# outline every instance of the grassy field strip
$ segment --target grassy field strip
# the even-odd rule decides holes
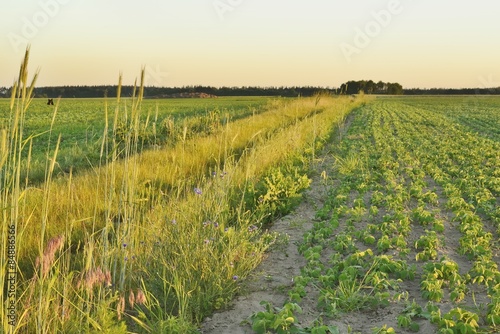
[[[119,219],[119,204],[122,199],[120,194],[124,189],[121,185],[127,180],[134,180],[134,190],[128,192],[131,196],[136,192],[143,192],[146,200],[149,193],[153,196],[164,193],[175,198],[186,191],[190,191],[212,173],[224,169],[225,159],[237,160],[246,147],[251,148],[261,142],[268,140],[274,132],[295,124],[315,111],[320,112],[325,108],[323,103],[316,107],[314,99],[282,104],[278,109],[253,116],[249,119],[241,120],[230,123],[212,135],[191,139],[178,143],[175,147],[143,152],[124,160],[118,159],[103,167],[71,179],[71,185],[64,179],[51,185],[50,196],[45,199],[52,216],[51,223],[48,227],[50,236],[58,234],[61,226],[65,226],[65,222],[86,220],[87,228],[93,230],[102,228],[106,224],[105,214],[109,220]],[[42,207],[34,204],[42,201],[44,194],[33,187],[26,192],[25,199],[33,209],[28,212],[30,221],[41,221]],[[25,230],[26,238],[36,243],[37,226]],[[21,254],[25,251],[36,249],[27,242],[20,250]],[[76,233],[76,241],[82,236]]]
[[[296,101],[289,104],[285,103],[270,111],[246,119],[228,123],[220,132],[208,137],[179,143],[175,148],[160,152],[154,151],[142,153],[138,163],[148,166],[155,166],[157,169],[145,169],[140,177],[144,179],[154,178],[165,185],[174,185],[179,179],[184,180],[189,175],[206,176],[210,170],[223,168],[225,158],[230,157],[237,159],[247,149],[272,136],[274,132],[288,127],[300,121],[315,112],[322,113],[326,105],[322,103],[315,107],[315,101],[311,99],[306,101]],[[164,164],[156,163],[160,159]]]
[[[382,333],[418,331],[448,333],[494,332],[498,329],[500,308],[499,289],[500,285],[498,231],[498,145],[486,132],[476,136],[438,112],[431,112],[432,104],[423,109],[393,100],[378,100],[356,112],[347,134],[333,151],[336,163],[327,173],[331,184],[329,196],[323,208],[319,210],[314,228],[305,235],[300,250],[308,261],[289,294],[290,303],[317,300],[317,314],[322,311],[327,317],[344,319],[342,323],[352,323],[351,331]],[[326,331],[322,324],[335,325],[335,320],[318,319],[313,325]],[[475,118],[484,115],[471,110]]]
[[[287,212],[300,196],[300,191],[309,185],[305,170],[316,149],[331,133],[333,128],[341,125],[347,113],[364,102],[363,98],[356,99],[319,97],[315,99],[302,99],[282,104],[274,111],[252,116],[251,120],[234,121],[210,135],[183,140],[171,148],[141,153],[140,122],[139,112],[142,90],[141,85],[121,136],[115,135],[119,129],[116,121],[121,111],[116,108],[114,122],[109,122],[113,137],[102,140],[112,146],[102,145],[105,164],[90,171],[53,181],[51,177],[57,162],[57,148],[48,163],[46,182],[39,187],[25,187],[20,177],[20,160],[12,161],[11,147],[22,147],[22,138],[7,138],[14,146],[2,145],[2,157],[7,157],[8,170],[2,170],[2,182],[8,186],[2,191],[2,205],[10,198],[13,210],[3,205],[3,222],[16,221],[17,261],[20,265],[16,305],[18,317],[14,332],[54,333],[109,332],[187,333],[195,330],[197,322],[210,312],[225,305],[238,289],[238,281],[246,276],[260,261],[266,249],[276,241],[277,236],[261,230],[262,224],[277,215]],[[25,100],[27,82],[21,81],[21,98]],[[3,224],[2,237],[8,238],[7,224]],[[16,110],[28,108],[28,104],[21,104]],[[26,78],[26,69],[22,66],[21,73]],[[9,331],[8,322],[4,321],[4,329]]]
[[[281,101],[270,102],[269,98],[263,97],[237,98],[229,97],[215,99],[193,99],[143,100],[141,107],[141,127],[139,135],[142,148],[160,147],[167,145],[171,146],[181,139],[186,128],[186,136],[205,135],[227,122],[246,118],[276,107]],[[57,113],[57,121],[53,126],[52,133],[61,134],[61,141],[59,147],[59,159],[56,168],[56,174],[68,174],[70,169],[75,173],[89,168],[98,165],[101,160],[100,151],[105,124],[105,110],[115,110],[118,106],[123,115],[132,108],[132,98],[122,98],[119,107],[115,98],[101,99],[65,99],[60,102]],[[47,105],[47,99],[35,98],[31,103],[25,119],[25,137],[32,136],[33,148],[31,159],[29,163],[30,173],[29,177],[31,183],[41,183],[44,179],[45,163],[47,152],[47,143],[50,135],[47,131],[52,120],[54,107]],[[8,125],[10,100],[6,99],[0,99],[0,125],[4,126]]]

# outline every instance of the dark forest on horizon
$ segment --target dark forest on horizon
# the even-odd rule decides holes
[[[144,92],[145,98],[201,97],[234,96],[280,96],[285,97],[312,96],[319,93],[324,93],[336,95],[349,95],[361,93],[383,95],[500,95],[500,87],[492,88],[463,88],[459,89],[449,88],[418,88],[404,89],[401,84],[387,82],[367,80],[359,80],[357,81],[349,81],[343,84],[338,88],[306,86],[280,87],[258,87],[254,86],[232,87],[191,86],[173,87],[166,87],[146,86]],[[92,86],[84,85],[75,85],[71,86],[56,86],[36,87],[34,91],[35,97],[44,98],[53,98],[57,97],[70,98],[91,98],[114,97],[117,93],[118,85],[96,85]],[[130,85],[123,85],[121,92],[124,97],[133,95],[134,87]],[[0,97],[10,97],[12,88],[0,87]]]

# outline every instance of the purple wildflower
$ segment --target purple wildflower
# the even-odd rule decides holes
[[[220,225],[216,222],[212,225],[216,228],[220,227],[218,226]]]
[[[258,230],[258,227],[254,225],[251,225],[248,229],[249,232],[254,232]]]
[[[236,275],[235,275],[231,278],[235,281],[238,280],[239,277]]]
[[[210,242],[210,240],[206,239],[204,241],[205,244],[209,244]]]
[[[202,190],[199,188],[195,187],[194,190],[194,192],[198,195],[202,195]]]

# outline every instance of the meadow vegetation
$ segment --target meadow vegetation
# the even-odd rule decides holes
[[[271,105],[268,97],[227,97],[216,99],[144,99],[141,103],[140,119],[142,127],[139,132],[140,148],[157,148],[172,145],[182,137],[185,126],[187,129],[186,134],[190,136],[195,133],[207,132],[226,122],[244,118],[263,112]],[[62,135],[59,147],[59,158],[55,167],[55,176],[68,174],[70,169],[74,174],[98,165],[102,161],[100,149],[102,144],[102,138],[105,127],[106,109],[113,111],[117,108],[116,96],[107,98],[67,99],[57,107],[57,121],[53,125],[52,132]],[[25,116],[24,131],[26,138],[31,137],[35,149],[31,153],[29,168],[29,180],[31,184],[43,182],[47,150],[54,150],[55,144],[47,146],[50,135],[49,131],[53,116],[54,106],[47,106],[47,99],[34,97],[31,101],[29,110]],[[10,99],[0,99],[0,125],[5,129],[9,123]],[[133,99],[129,96],[120,98],[120,109],[130,110]],[[23,152],[23,169],[21,173],[25,178],[27,152]],[[118,123],[117,136],[121,136],[121,124]]]
[[[332,133],[332,129],[341,125],[350,111],[364,103],[364,99],[334,98],[327,96],[303,99],[274,100],[265,106],[259,99],[256,107],[240,108],[232,114],[208,107],[199,114],[178,116],[173,113],[160,117],[159,107],[145,109],[143,71],[132,96],[125,99],[118,94],[115,101],[103,100],[100,115],[82,127],[83,118],[70,125],[58,125],[58,116],[65,107],[66,100],[57,100],[47,128],[37,132],[37,123],[30,123],[29,112],[39,101],[33,99],[33,89],[38,74],[28,81],[29,49],[24,59],[8,105],[9,110],[2,122],[0,141],[0,172],[2,217],[0,267],[1,299],[16,309],[14,321],[10,309],[3,307],[0,312],[4,333],[121,333],[134,332],[157,333],[193,333],[203,317],[227,304],[238,290],[239,284],[261,261],[267,249],[279,240],[278,236],[266,231],[267,223],[290,210],[310,181],[307,175],[308,164]],[[82,136],[84,129],[89,151],[77,150],[70,159],[63,152],[67,136]],[[73,172],[75,156],[84,157],[88,165],[78,165],[78,174]],[[37,170],[34,182],[30,178],[30,170]]]

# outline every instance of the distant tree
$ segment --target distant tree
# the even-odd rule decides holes
[[[341,90],[342,94],[349,95],[354,94],[358,94],[364,87],[364,85],[362,81],[348,81],[348,82],[341,85]]]
[[[380,81],[376,83],[372,80],[361,80],[357,81],[349,81],[345,83],[340,86],[340,94],[348,94],[348,95],[361,93],[361,91],[367,94],[397,94],[395,95],[403,94],[403,90],[402,86],[398,83],[387,83]]]
[[[385,82],[379,81],[376,85],[376,91],[374,91],[378,94],[382,94],[386,93],[387,89],[387,86]]]
[[[388,83],[387,88],[387,94],[394,95],[402,95],[403,93],[403,87],[398,83]]]
[[[370,80],[366,82],[364,92],[368,94],[370,94],[375,93],[376,89],[376,85],[374,81]]]
[[[0,87],[0,97],[8,97],[9,93],[9,89],[8,89],[5,87]]]

